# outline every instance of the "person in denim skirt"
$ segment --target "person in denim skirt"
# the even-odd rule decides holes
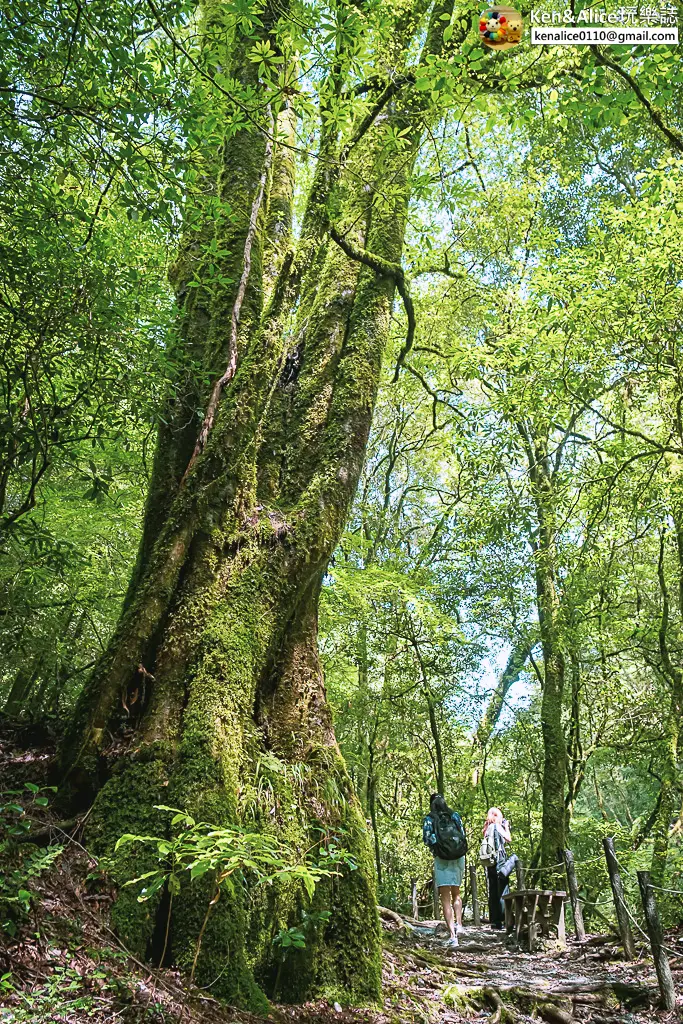
[[[430,813],[423,819],[423,842],[432,852],[434,859],[434,883],[438,890],[445,921],[451,934],[446,944],[454,947],[458,947],[458,934],[462,933],[462,901],[460,893],[465,867],[465,858],[466,842],[464,829],[460,815],[449,807],[442,795],[434,793],[430,799]],[[463,848],[463,855],[447,858],[438,855],[437,849],[456,851]]]

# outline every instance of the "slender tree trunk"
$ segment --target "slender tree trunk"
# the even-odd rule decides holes
[[[377,881],[378,886],[381,891],[383,883],[382,873],[381,852],[377,822],[376,778],[374,760],[375,756],[374,743],[369,744],[369,757],[367,791],[367,795],[368,809],[371,821],[373,832],[373,840]]]
[[[410,631],[411,639],[418,663],[422,684],[422,690],[426,702],[431,733],[434,745],[435,767],[435,779],[436,789],[439,794],[444,795],[445,785],[444,759],[440,731],[433,692],[430,683],[426,665],[419,646],[419,642],[415,634],[412,624],[409,620],[408,627]]]
[[[566,839],[565,787],[566,783],[567,749],[562,718],[565,678],[565,664],[561,634],[561,612],[557,581],[557,564],[554,506],[555,502],[553,469],[545,447],[533,434],[528,424],[520,421],[517,425],[526,451],[532,495],[536,510],[537,530],[533,544],[538,616],[544,663],[543,690],[541,704],[541,721],[544,755],[542,791],[542,832],[540,848],[540,865],[549,868],[563,862]]]
[[[565,793],[567,750],[562,718],[565,675],[565,666],[558,633],[559,604],[553,575],[546,561],[547,551],[541,555],[537,571],[537,587],[539,612],[542,608],[541,625],[542,646],[544,657],[544,682],[541,709],[541,722],[544,751],[542,832],[541,845],[541,864],[549,867],[558,863],[566,844],[565,829]]]
[[[668,713],[662,738],[661,780],[657,812],[652,832],[654,841],[653,846],[650,873],[655,884],[660,885],[664,884],[668,855],[669,841],[672,824],[676,817],[679,801],[679,773],[678,768],[680,721],[683,710],[683,699],[679,698],[679,710],[674,711],[673,707]]]
[[[11,719],[19,716],[26,708],[30,693],[40,672],[42,664],[42,656],[39,656],[31,661],[22,663],[19,668],[13,681],[3,709],[3,714]]]
[[[594,769],[593,774],[594,791],[596,796],[596,800],[603,822],[609,822],[610,818],[605,807],[604,799],[597,778],[597,776]]]
[[[372,708],[372,698],[369,687],[369,665],[366,621],[362,620],[359,627],[358,642],[358,694],[361,700],[361,705],[364,710],[362,722],[359,722],[359,732],[358,753],[363,759],[367,750],[367,762],[365,786],[365,805],[372,825],[375,866],[378,888],[382,888],[382,874],[381,853],[377,820],[377,786],[376,763],[376,744],[379,721],[378,707]],[[373,717],[370,723],[371,712]]]
[[[571,672],[571,704],[568,741],[567,746],[567,792],[565,798],[565,829],[568,834],[576,803],[584,781],[588,759],[584,751],[581,726],[581,673],[579,659],[573,651],[570,656]]]
[[[430,725],[430,729],[434,743],[435,756],[436,760],[436,777],[435,779],[437,791],[443,795],[445,788],[445,780],[444,761],[439,726],[432,693],[430,688],[426,687],[424,691],[427,704]]]
[[[655,885],[663,884],[667,865],[670,830],[678,807],[680,780],[678,762],[681,739],[681,718],[683,714],[683,670],[674,662],[670,649],[670,621],[671,611],[664,564],[665,536],[662,532],[660,539],[660,547],[658,565],[658,579],[662,603],[662,609],[659,628],[659,643],[662,672],[669,685],[670,691],[669,704],[663,725],[660,765],[661,779],[660,788],[652,830],[653,846],[651,865],[651,875]],[[683,532],[679,527],[680,518],[676,515],[680,589],[679,600],[683,608]]]
[[[507,696],[513,685],[517,682],[537,639],[524,637],[513,647],[505,667],[490,698],[476,730],[473,743],[475,762],[473,773],[473,785],[478,785],[481,781],[487,746],[495,730],[503,710]]]

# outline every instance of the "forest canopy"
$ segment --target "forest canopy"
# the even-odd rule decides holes
[[[0,701],[5,722],[44,728],[60,745],[54,784],[66,813],[89,813],[83,843],[106,862],[119,889],[112,924],[138,956],[187,968],[218,997],[258,1010],[273,993],[295,1001],[321,992],[358,1001],[378,996],[380,940],[376,904],[408,911],[413,879],[426,900],[431,859],[420,842],[420,823],[436,790],[461,812],[475,844],[491,803],[505,808],[520,857],[550,885],[566,847],[590,862],[605,835],[616,836],[627,863],[649,868],[657,885],[680,889],[683,872],[683,383],[682,68],[678,46],[519,46],[499,52],[481,45],[476,4],[415,0],[107,0],[27,3],[17,0],[0,17]],[[226,891],[207,917],[189,884],[163,879],[142,905],[124,883],[150,869],[149,850],[120,836],[172,837],[180,822],[248,830],[267,891],[213,867],[198,883],[208,903],[216,874]],[[282,978],[274,935],[298,925],[309,914],[298,970]],[[589,898],[598,902],[609,885],[601,863],[585,876]],[[319,859],[293,872],[280,859],[314,849]],[[680,919],[680,897],[662,904],[666,920]]]

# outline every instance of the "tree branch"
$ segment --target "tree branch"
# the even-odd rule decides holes
[[[641,104],[646,110],[655,126],[662,132],[676,151],[683,154],[683,139],[667,127],[659,113],[643,93],[635,79],[624,69],[620,65],[606,57],[596,46],[595,53],[597,62],[609,68],[622,78],[629,86],[636,96]]]
[[[390,278],[393,282],[403,302],[408,321],[408,328],[405,342],[400,351],[392,383],[396,383],[405,360],[413,345],[416,326],[415,310],[403,269],[399,264],[392,263],[364,249],[355,246],[346,238],[338,233],[334,226],[330,226],[329,233],[332,238],[346,254],[350,258],[369,267],[382,276]]]
[[[372,125],[392,97],[406,84],[413,84],[416,80],[413,72],[398,76],[388,83],[371,108],[360,123],[351,137],[342,149],[339,160],[343,164],[354,147],[362,138]]]

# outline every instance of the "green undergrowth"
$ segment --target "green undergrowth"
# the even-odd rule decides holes
[[[40,816],[48,806],[54,789],[50,787],[41,787],[32,782],[27,782],[20,788],[13,788],[0,791],[0,931],[11,939],[17,936],[29,916],[34,904],[32,882],[48,871],[64,850],[63,844],[53,842],[46,846],[35,846],[30,842],[31,834],[41,823]]]

